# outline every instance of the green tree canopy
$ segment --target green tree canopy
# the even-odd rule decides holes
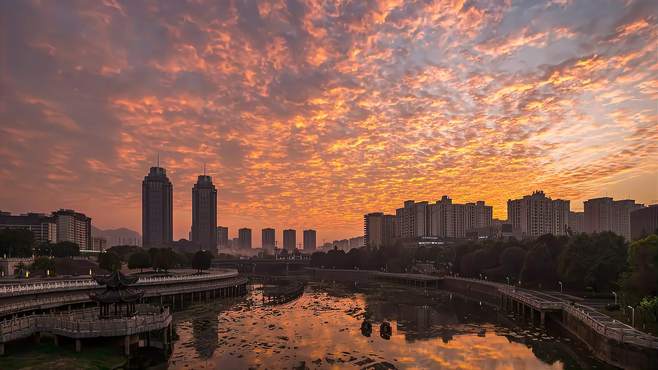
[[[121,260],[115,253],[106,251],[106,252],[99,254],[98,259],[99,267],[108,271],[116,271],[121,269]]]
[[[140,250],[130,255],[128,262],[128,268],[133,269],[139,268],[141,272],[144,268],[148,268],[152,266],[151,257],[149,253],[143,250]]]
[[[650,297],[658,295],[658,235],[651,235],[643,239],[638,240],[630,244],[628,258],[628,271],[624,276],[622,280],[622,286],[625,293],[633,302],[637,302],[643,297],[649,296]]]
[[[29,270],[34,273],[41,273],[45,276],[48,270],[51,276],[55,275],[55,263],[53,259],[45,256],[35,258],[33,263],[29,266]]]
[[[156,269],[167,271],[177,265],[177,261],[179,257],[176,252],[169,248],[152,248],[148,250],[151,258],[153,268]]]
[[[32,231],[21,229],[0,229],[0,257],[6,256],[9,257],[16,257],[23,258],[32,256],[33,252],[32,249],[34,246],[34,235]]]
[[[193,255],[191,263],[193,268],[197,269],[200,273],[201,271],[206,270],[210,268],[213,257],[212,252],[203,250],[202,251],[198,251]]]
[[[52,255],[55,257],[69,257],[76,256],[80,255],[80,250],[78,244],[72,242],[66,241],[62,241],[64,242],[59,242],[52,246]]]

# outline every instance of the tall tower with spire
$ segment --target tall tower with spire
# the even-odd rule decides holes
[[[159,153],[155,167],[151,167],[148,174],[144,179],[142,185],[142,229],[143,247],[161,247],[170,244],[173,240],[173,186],[166,174],[166,170],[159,166]]]
[[[206,175],[206,169],[204,163],[204,174],[198,176],[198,179],[192,190],[192,241],[199,245],[203,249],[212,251],[216,251],[217,239],[216,235],[217,225],[217,191],[212,181],[211,176]]]

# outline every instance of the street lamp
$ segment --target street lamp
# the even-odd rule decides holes
[[[633,328],[635,326],[635,322],[634,317],[635,317],[634,312],[634,307],[633,307],[629,305],[630,306],[626,306],[632,310],[632,324]]]
[[[618,300],[617,293],[613,291],[612,292],[612,293],[614,297],[614,303],[615,305],[618,304]]]
[[[510,285],[510,277],[508,276],[507,275],[506,280],[508,285]]]
[[[558,283],[560,287],[560,293],[564,292],[563,291],[563,283],[560,281],[558,281]]]

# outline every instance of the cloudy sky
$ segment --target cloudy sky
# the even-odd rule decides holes
[[[541,188],[551,196],[572,199],[572,209],[582,209],[582,199],[597,196],[631,197],[645,203],[658,203],[658,8],[652,0],[454,1],[342,1],[338,2],[174,1],[4,1],[0,2],[0,209],[16,212],[49,211],[66,206],[87,213],[100,228],[124,226],[141,231],[141,181],[158,154],[175,186],[175,237],[186,237],[191,223],[191,188],[205,162],[219,190],[219,223],[233,228],[244,226],[255,228],[255,245],[259,245],[261,227],[275,226],[279,241],[282,227],[317,228],[319,241],[362,234],[362,214],[379,210],[391,212],[405,199],[435,200],[445,193],[460,202],[483,199],[494,206],[495,217],[506,218],[506,200]]]

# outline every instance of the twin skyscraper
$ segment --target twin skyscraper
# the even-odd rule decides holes
[[[167,176],[164,168],[158,166],[150,168],[148,175],[144,177],[142,185],[142,229],[143,247],[164,247],[170,245],[173,241],[173,185]],[[192,241],[204,249],[214,251],[216,247],[217,211],[217,190],[212,182],[212,178],[204,173],[204,175],[199,175],[197,181],[192,190],[192,230],[191,235]]]

